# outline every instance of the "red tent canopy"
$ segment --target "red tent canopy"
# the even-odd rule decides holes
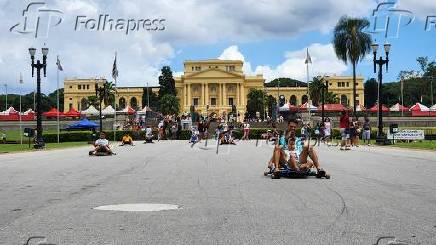
[[[126,114],[131,115],[135,114],[136,111],[132,108],[132,107],[128,106],[121,111],[123,113],[128,113]]]
[[[340,111],[347,110],[347,109],[344,105],[340,104],[324,104],[324,111],[329,112],[336,112]],[[317,110],[319,111],[317,112],[322,111],[322,105],[320,105]]]
[[[65,115],[63,113],[58,111],[56,108],[52,108],[50,111],[46,112],[43,113],[43,116],[48,117],[57,117],[58,115],[59,112],[59,116],[62,117]]]
[[[80,117],[81,115],[81,113],[76,110],[77,109],[71,108],[68,112],[64,113],[64,116],[69,117]]]
[[[378,104],[376,104],[368,110],[371,112],[378,112]],[[384,105],[382,105],[382,112],[389,112],[389,108]]]

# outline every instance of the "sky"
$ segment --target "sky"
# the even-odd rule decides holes
[[[400,70],[420,70],[415,58],[426,55],[432,60],[436,60],[436,0],[401,0],[390,2],[371,0],[238,0],[223,0],[219,1],[205,0],[134,0],[126,1],[104,0],[38,0],[32,1],[0,0],[0,85],[7,84],[8,93],[27,93],[36,89],[36,78],[31,78],[29,47],[37,48],[36,58],[43,58],[40,49],[44,46],[49,48],[47,74],[42,83],[42,92],[50,92],[57,88],[57,74],[56,57],[59,56],[63,69],[59,74],[60,87],[65,78],[85,78],[104,77],[111,81],[112,67],[116,51],[119,75],[117,86],[157,86],[161,66],[170,65],[175,76],[183,73],[183,61],[202,59],[238,59],[244,61],[244,72],[248,75],[263,74],[267,82],[279,77],[289,77],[306,82],[306,68],[304,62],[308,50],[312,60],[309,70],[310,76],[323,75],[351,75],[351,66],[337,59],[332,45],[333,29],[342,15],[369,19],[371,24],[367,31],[380,45],[388,41],[391,45],[389,73],[384,73],[384,82],[396,81]],[[371,53],[358,64],[357,73],[367,79],[374,77]],[[110,22],[106,21],[105,30],[102,30],[105,15],[119,24],[110,30]],[[390,20],[388,28],[384,24],[388,16]],[[20,72],[24,83],[19,85]],[[1,86],[1,93],[5,93],[5,86]],[[380,46],[379,55],[385,53]]]

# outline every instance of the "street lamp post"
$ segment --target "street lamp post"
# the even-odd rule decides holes
[[[382,71],[383,65],[386,65],[386,72],[388,72],[389,62],[389,54],[391,46],[391,44],[387,43],[384,44],[384,48],[386,56],[384,60],[381,55],[378,60],[377,57],[377,50],[379,46],[377,43],[375,43],[371,45],[373,52],[374,73],[378,72],[377,71],[376,66],[378,65],[379,68],[378,73],[378,78],[379,82],[378,91],[378,130],[376,142],[378,144],[387,144],[389,143],[387,139],[385,134],[383,132],[383,124],[382,105],[381,101],[382,85],[382,77],[383,79]]]
[[[322,108],[321,112],[322,116],[322,120],[321,123],[324,124],[324,120],[325,114],[324,112],[325,108],[324,110],[325,100],[325,93],[328,93],[328,82],[326,79],[325,84],[322,84],[321,90],[322,89],[321,93],[322,99]]]
[[[104,98],[104,94],[106,91],[106,83],[103,84],[103,87],[99,87],[97,81],[95,84],[95,94],[99,102],[99,122],[100,134],[102,131],[103,126],[102,123],[102,103]]]
[[[37,87],[36,102],[37,124],[36,131],[37,129],[36,141],[34,145],[35,150],[36,149],[40,149],[44,148],[45,145],[42,136],[43,131],[42,124],[42,110],[41,103],[42,105],[41,88],[41,69],[43,69],[43,73],[44,77],[46,77],[47,57],[49,49],[44,47],[45,48],[42,48],[43,59],[43,63],[39,60],[35,61],[35,57],[36,49],[34,48],[29,48],[29,53],[31,57],[32,77],[34,77],[34,71],[36,68],[37,74]]]

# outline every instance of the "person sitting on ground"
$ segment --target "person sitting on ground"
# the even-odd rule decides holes
[[[96,140],[94,144],[95,149],[94,150],[89,152],[90,155],[98,153],[103,153],[114,154],[110,148],[109,143],[110,142],[106,139],[106,135],[103,131],[102,133],[101,131],[99,139]]]
[[[199,142],[200,141],[199,134],[200,134],[198,129],[197,126],[191,126],[191,137],[189,143],[193,143],[194,144]]]
[[[285,150],[278,144],[275,146],[272,157],[268,163],[268,167],[274,172],[278,172],[281,166],[286,165],[291,169],[295,171],[300,171],[305,170],[309,168],[316,167],[317,172],[324,171],[321,167],[319,161],[318,156],[314,148],[306,141],[301,141],[301,138],[296,137],[296,131],[298,124],[297,120],[291,118],[288,123],[288,127],[285,136],[289,145],[285,147],[290,151],[287,155]]]
[[[123,138],[122,136],[121,145],[123,146],[127,144],[128,145],[132,145],[133,147],[133,141],[132,137],[128,134],[124,134]]]
[[[145,135],[145,142],[148,143],[154,143],[152,142],[153,136],[152,127],[151,129],[150,125],[148,125],[146,126]]]

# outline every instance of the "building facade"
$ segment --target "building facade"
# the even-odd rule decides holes
[[[265,80],[262,75],[249,76],[243,73],[243,62],[239,60],[225,60],[211,59],[207,60],[192,61],[190,60],[184,62],[184,71],[182,75],[178,77],[174,77],[177,93],[180,103],[181,113],[186,113],[190,111],[191,104],[195,106],[196,110],[203,114],[209,114],[214,113],[221,115],[229,113],[234,105],[241,116],[245,114],[247,102],[247,94],[253,89],[259,89],[264,90],[267,94],[277,98],[283,97],[286,103],[297,105],[303,104],[308,100],[307,95],[307,87],[268,87],[264,86]],[[95,79],[65,79],[64,84],[64,111],[74,108],[80,111],[86,109],[88,97],[95,96],[95,84],[101,85],[107,81],[103,78],[97,78]],[[353,105],[353,101],[352,76],[325,76],[325,80],[329,82],[329,91],[335,93],[343,104],[349,106]],[[135,108],[142,107],[142,98],[144,91],[144,87],[117,87],[117,110],[123,109],[126,105]],[[363,77],[359,76],[356,83],[357,91],[357,104],[364,105],[364,90]],[[159,87],[153,87],[151,92],[158,93]]]
[[[65,112],[72,108],[81,111],[87,109],[88,105],[88,98],[95,95],[95,85],[102,86],[107,80],[103,78],[92,78],[90,79],[64,79],[64,110]],[[128,106],[135,108],[142,106],[142,96],[144,92],[144,87],[117,87],[117,108],[122,109]],[[103,105],[104,108],[107,105]]]
[[[245,75],[242,70],[243,62],[238,60],[226,60],[210,59],[212,60],[192,61],[184,61],[184,74],[179,77],[175,77],[175,83],[181,106],[181,112],[189,112],[192,104],[199,113],[206,114],[215,113],[219,115],[225,114],[231,111],[233,105],[235,105],[238,112],[242,115],[246,112],[247,94],[251,89],[263,89],[263,85],[265,81],[262,75],[252,76]]]
[[[353,76],[338,76],[324,76],[324,81],[327,81],[329,86],[328,91],[336,94],[341,104],[348,106],[353,106],[353,89],[352,85],[353,81]],[[273,96],[276,98],[284,97],[285,103],[289,103],[293,105],[299,105],[303,104],[308,101],[307,90],[307,86],[300,87],[265,87],[266,93]],[[356,81],[356,104],[364,105],[364,78],[360,76],[357,76]]]

